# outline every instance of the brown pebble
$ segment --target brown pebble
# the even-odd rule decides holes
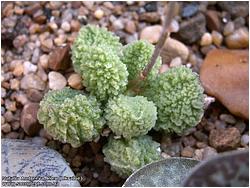
[[[184,148],[183,149],[181,152],[181,156],[185,157],[189,157],[189,158],[193,157],[194,151],[194,149],[192,147],[188,146]]]
[[[71,26],[71,31],[74,32],[78,32],[80,29],[81,25],[79,21],[77,20],[71,20],[70,24]]]
[[[11,132],[11,128],[10,124],[6,123],[5,124],[1,124],[1,131],[6,134],[7,133]]]
[[[241,49],[248,48],[249,44],[249,33],[247,29],[245,28],[241,28],[237,30],[233,33],[227,36],[225,39],[226,44],[228,48],[233,49]]]
[[[79,74],[75,73],[74,73],[70,75],[68,79],[68,85],[73,88],[76,89],[80,90],[81,89],[83,88],[81,81],[82,81],[81,76]]]
[[[127,32],[132,34],[136,32],[136,26],[134,22],[135,21],[128,20],[125,25],[125,31],[127,31]]]
[[[220,47],[222,43],[223,39],[223,38],[222,34],[216,31],[212,31],[212,40],[214,44],[218,47]]]
[[[20,122],[19,121],[15,121],[11,123],[11,125],[12,129],[16,131],[17,130],[20,128]]]
[[[39,90],[33,89],[28,89],[27,92],[27,97],[30,101],[35,102],[40,102],[42,100],[43,96],[43,95]]]
[[[241,137],[239,130],[233,127],[234,128],[219,129],[215,129],[210,132],[209,139],[209,144],[213,147],[219,151],[223,151],[235,149],[239,144],[240,142],[240,135]]]
[[[17,139],[19,137],[19,133],[15,132],[11,132],[7,134],[6,133],[5,138],[13,139]]]
[[[71,146],[68,144],[64,144],[66,145],[63,145],[62,151],[66,154],[68,154],[70,150]]]
[[[21,127],[24,129],[25,133],[31,136],[33,136],[37,134],[41,128],[42,126],[38,123],[37,116],[37,112],[39,108],[39,103],[29,103],[24,106],[24,107],[21,114]]]
[[[82,157],[78,155],[76,155],[73,159],[71,163],[73,167],[80,167],[82,162]]]
[[[70,63],[70,46],[68,45],[62,47],[58,47],[54,50],[53,50],[49,56],[48,64],[49,68],[56,71],[59,70],[64,70],[69,67]]]
[[[206,22],[207,26],[211,31],[213,30],[220,31],[221,29],[221,23],[218,12],[213,10],[207,10],[206,13]]]

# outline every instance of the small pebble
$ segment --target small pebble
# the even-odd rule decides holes
[[[44,69],[47,69],[48,67],[48,62],[49,56],[46,54],[42,54],[44,55],[40,56],[39,61],[41,65]]]
[[[223,39],[223,38],[222,34],[216,31],[212,31],[212,38],[213,44],[214,44],[218,47],[220,47],[222,43]]]
[[[5,124],[1,124],[1,131],[6,134],[10,132],[11,132],[11,128],[10,124],[6,123]]]
[[[17,77],[22,75],[24,71],[24,67],[23,64],[19,64],[16,66],[15,67],[12,73],[13,73],[13,75],[17,76]]]
[[[170,67],[177,67],[182,65],[182,61],[180,57],[177,57],[173,59],[172,60],[170,63]]]
[[[233,49],[238,49],[247,48],[249,45],[249,32],[247,28],[241,28],[237,30],[233,33],[227,36],[225,40],[227,47]]]
[[[61,27],[65,32],[69,32],[71,29],[71,27],[69,23],[65,21],[65,23],[64,21],[61,25]]]
[[[215,128],[218,129],[225,129],[227,125],[224,121],[216,120],[214,126],[215,124]]]
[[[173,19],[171,23],[168,31],[172,33],[177,33],[179,31],[180,27],[178,22],[174,19],[174,21]]]
[[[140,35],[140,39],[149,41],[150,43],[154,44],[158,42],[162,29],[162,26],[160,25],[155,25],[153,26],[148,26],[146,27],[142,30]]]
[[[81,83],[82,80],[80,75],[75,73],[74,73],[70,75],[68,79],[68,85],[73,88],[76,89],[82,89],[83,87]]]
[[[15,131],[19,129],[20,127],[20,122],[18,121],[14,121],[16,122],[12,122],[11,125],[12,129]]]
[[[1,124],[4,124],[5,123],[5,119],[4,116],[1,116]]]
[[[214,148],[207,146],[208,147],[204,148],[203,155],[203,160],[210,158],[217,155],[218,154],[216,150]]]
[[[224,36],[227,36],[233,33],[235,28],[234,25],[234,23],[232,22],[228,22],[225,26],[223,32]]]
[[[202,160],[203,156],[204,149],[197,149],[194,151],[194,155],[193,158],[197,160]]]
[[[17,79],[11,79],[10,82],[10,88],[14,90],[19,90],[20,86],[20,81]]]
[[[65,144],[65,146],[64,144],[62,149],[63,153],[68,154],[69,154],[70,149],[70,145],[69,144]]]
[[[125,31],[127,31],[129,33],[134,34],[132,33],[136,32],[136,26],[134,22],[135,21],[128,20],[125,25]]]
[[[56,32],[58,28],[58,25],[54,22],[50,22],[48,25],[48,26],[52,31]]]
[[[71,164],[72,164],[73,167],[80,167],[81,165],[82,158],[80,156],[76,155],[73,159]]]
[[[49,84],[49,88],[53,90],[58,90],[62,89],[66,86],[67,82],[65,78],[61,73],[53,71],[52,71],[48,74]]]
[[[79,21],[77,20],[71,20],[70,24],[71,26],[71,31],[74,32],[78,32],[80,29],[81,25]]]
[[[236,125],[235,123],[235,128],[237,128],[240,132],[241,134],[245,131],[246,127],[246,123],[245,125],[244,121],[237,121]]]
[[[219,119],[227,123],[231,124],[235,124],[236,123],[236,119],[231,115],[229,114],[221,114],[219,118],[221,118]]]
[[[210,33],[204,33],[201,39],[200,45],[203,46],[207,46],[211,44],[212,42],[212,37]]]
[[[94,12],[94,16],[98,19],[101,19],[104,15],[104,11],[100,9],[98,9]]]
[[[189,158],[193,157],[194,151],[194,149],[192,147],[188,146],[184,148],[181,152],[181,156],[184,157],[189,157]]]
[[[15,132],[9,132],[9,133],[5,135],[5,138],[13,139],[17,139],[19,137],[19,133]]]
[[[122,30],[124,27],[124,25],[121,19],[116,19],[112,24],[112,25],[115,31],[116,30]]]
[[[249,143],[249,135],[245,134],[243,136],[242,134],[241,141],[241,145],[243,146],[247,146]]]
[[[17,108],[16,107],[16,102],[14,101],[12,101],[8,99],[5,100],[5,105],[6,109],[10,111],[15,112]]]
[[[28,61],[25,61],[24,64],[24,73],[23,71],[24,75],[26,75],[30,73],[36,72],[37,70],[37,66]]]

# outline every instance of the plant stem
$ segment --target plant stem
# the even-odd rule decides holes
[[[161,51],[166,40],[170,34],[168,31],[168,30],[170,26],[171,22],[175,15],[176,3],[171,1],[167,5],[165,15],[166,15],[164,20],[163,29],[162,29],[160,37],[157,44],[156,45],[154,52],[150,60],[150,61],[144,69],[141,75],[139,76],[143,79],[145,79],[149,73],[156,62],[157,58],[159,55]]]

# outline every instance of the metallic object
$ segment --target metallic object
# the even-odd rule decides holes
[[[133,173],[126,181],[123,186],[124,187],[159,187],[163,186],[165,187],[172,186],[170,187],[177,186],[181,186],[183,179],[187,176],[189,172],[193,167],[199,163],[199,161],[192,159],[186,158],[182,158],[172,157],[174,158],[170,158],[155,162],[148,164]]]

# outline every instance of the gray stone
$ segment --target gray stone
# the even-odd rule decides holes
[[[1,142],[2,150],[2,154],[1,167],[2,177],[6,177],[6,179],[2,179],[2,186],[13,186],[13,183],[24,183],[23,187],[24,186],[54,186],[73,187],[80,186],[79,182],[75,180],[72,180],[75,177],[74,174],[63,158],[59,153],[40,144],[31,142],[30,140],[22,140],[6,139],[2,139]],[[31,181],[32,178],[38,178],[33,180],[35,181]],[[70,179],[66,180],[66,178],[72,178]],[[29,178],[29,180],[27,179],[24,178]],[[23,177],[23,179],[20,178]],[[12,181],[9,180],[12,179]]]
[[[183,21],[180,26],[180,31],[179,29],[178,35],[182,41],[188,44],[191,44],[199,40],[201,37],[206,31],[206,20],[204,15],[200,13],[190,19],[186,20],[188,21]]]
[[[228,12],[234,16],[235,17],[241,17],[239,16],[243,17],[247,16],[249,14],[248,9],[249,11],[249,5],[247,1],[240,1],[242,2],[238,1],[237,2],[235,1],[225,1],[223,2],[218,2],[219,5],[221,9]]]

